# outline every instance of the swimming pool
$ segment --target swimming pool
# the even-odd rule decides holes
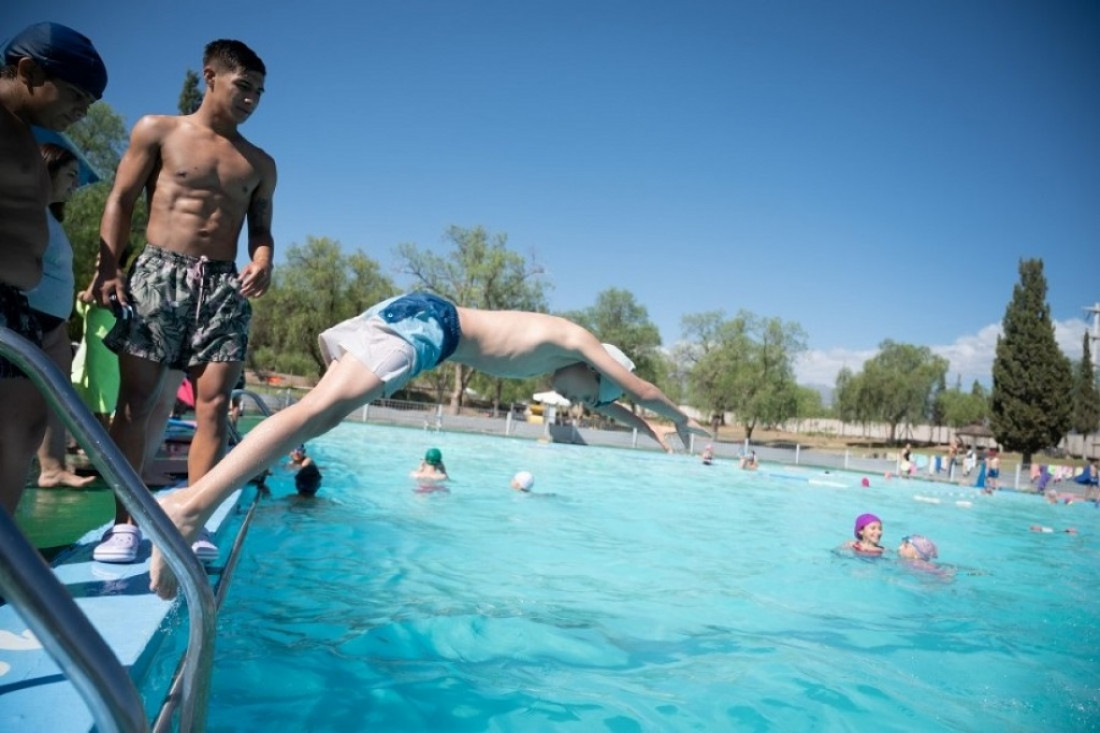
[[[1100,725],[1096,659],[1100,640],[1097,594],[1100,512],[1091,504],[1051,506],[1035,497],[1003,493],[989,498],[955,486],[875,478],[861,489],[858,476],[764,464],[758,473],[740,471],[730,460],[704,467],[696,457],[347,424],[309,446],[326,477],[317,500],[297,501],[289,473],[277,470],[252,528],[220,623],[208,729],[413,730],[682,730],[925,729],[1086,730]],[[957,575],[950,580],[906,570],[892,560],[860,560],[833,553],[864,510],[883,517],[888,548],[912,531],[932,536]],[[450,493],[418,494],[407,475],[430,445],[440,447],[453,480]],[[508,479],[521,468],[537,477],[532,496],[510,491]],[[1032,523],[1079,529],[1078,535],[1030,533]]]

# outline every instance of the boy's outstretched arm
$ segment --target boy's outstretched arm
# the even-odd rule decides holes
[[[666,452],[672,453],[673,449],[667,441],[667,435],[672,432],[675,428],[660,426],[647,420],[636,414],[625,406],[618,403],[613,403],[593,408],[593,410],[629,427],[637,429],[642,432],[647,434],[659,443]],[[685,443],[685,449],[689,445]]]
[[[629,396],[636,404],[672,421],[678,434],[686,450],[690,445],[690,434],[696,434],[709,437],[710,433],[676,406],[663,392],[654,385],[616,365],[621,373],[621,378],[616,380],[624,392],[624,396]],[[624,407],[623,412],[633,414]],[[652,428],[647,425],[647,429],[652,433]]]

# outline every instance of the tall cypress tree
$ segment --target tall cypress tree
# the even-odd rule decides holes
[[[1069,430],[1072,417],[1073,370],[1070,362],[1057,345],[1046,299],[1047,286],[1041,259],[1021,260],[1019,267],[1020,281],[1015,287],[1002,324],[1003,333],[998,339],[993,367],[993,382],[991,412],[991,427],[998,442],[1007,450],[1021,452],[1024,463],[1030,463],[1032,453],[1058,444]]]
[[[1097,387],[1092,361],[1090,346],[1090,335],[1086,332],[1083,339],[1083,357],[1078,367],[1074,387],[1074,393],[1072,427],[1078,434],[1085,435],[1095,432],[1100,426],[1100,391]]]
[[[199,76],[194,70],[187,69],[184,82],[179,99],[178,106],[180,114],[187,115],[193,113],[200,107],[203,95],[199,88]]]

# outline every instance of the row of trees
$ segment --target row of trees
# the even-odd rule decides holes
[[[1083,337],[1083,354],[1076,371],[1057,344],[1046,298],[1047,287],[1041,259],[1028,259],[1019,263],[1020,280],[1006,309],[993,367],[993,389],[989,393],[976,381],[966,394],[958,383],[952,391],[944,388],[948,363],[927,348],[885,341],[859,374],[843,368],[836,381],[836,416],[851,422],[881,422],[891,426],[891,438],[896,440],[898,427],[918,423],[961,427],[968,424],[988,422],[998,443],[1008,450],[1020,452],[1027,463],[1035,452],[1057,445],[1071,430],[1086,435],[1100,429],[1100,396],[1087,333]]]
[[[779,424],[791,418],[834,416],[852,423],[888,423],[895,441],[902,426],[923,423],[956,427],[988,421],[1002,446],[1028,454],[1058,443],[1069,430],[1090,434],[1100,426],[1100,401],[1087,333],[1082,360],[1076,371],[1055,343],[1040,259],[1020,263],[1020,281],[1007,308],[995,359],[991,393],[976,382],[965,392],[960,384],[946,388],[947,361],[927,348],[886,340],[859,373],[844,368],[837,377],[834,408],[826,408],[816,390],[796,385],[793,363],[806,348],[806,335],[799,324],[742,311],[730,318],[720,310],[688,315],[682,319],[683,340],[666,352],[644,306],[627,290],[611,289],[599,294],[591,308],[561,313],[630,353],[642,377],[659,385],[672,397],[705,413],[716,430],[725,414],[734,414],[751,438],[754,428]],[[325,237],[308,237],[304,244],[290,246],[266,296],[255,301],[249,360],[252,369],[319,375],[324,368],[315,335],[402,289],[425,288],[465,305],[482,308],[547,311],[547,292],[553,287],[537,259],[509,248],[507,235],[453,226],[444,233],[445,252],[436,253],[406,242],[395,247],[396,273],[405,277],[401,287],[383,272],[378,262],[361,252],[346,253],[340,243]],[[107,180],[79,190],[68,206],[65,226],[74,245],[77,283],[90,283],[99,241],[99,219],[127,138],[124,123],[105,103],[97,103],[69,135]],[[456,366],[422,375],[414,386],[457,410],[470,392],[489,396],[494,406],[525,400],[548,385],[546,380],[499,380]],[[191,112],[198,102],[197,77],[190,73],[180,97],[180,112]],[[146,214],[139,206],[130,240],[135,249],[143,245]],[[80,323],[73,323],[73,336],[79,337]]]

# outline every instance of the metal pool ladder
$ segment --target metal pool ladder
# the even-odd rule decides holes
[[[207,575],[189,547],[100,424],[85,407],[69,381],[38,347],[9,329],[0,326],[0,354],[22,370],[81,445],[107,483],[164,554],[167,563],[178,578],[189,609],[189,640],[182,666],[180,731],[202,731],[205,725],[215,638],[215,600]],[[0,588],[84,699],[100,732],[149,731],[140,695],[122,664],[6,511],[0,510]]]
[[[237,533],[223,569],[215,598],[215,612],[220,609],[225,597],[242,548],[247,529],[250,524],[262,493],[257,491],[241,524],[241,528]],[[171,730],[171,721],[176,709],[185,701],[184,690],[186,656],[180,663],[175,673],[168,693],[161,707],[152,729],[156,733],[165,733]],[[233,397],[248,396],[256,405],[265,418],[272,414],[265,402],[255,392],[236,388],[232,393]],[[241,436],[235,427],[230,425],[231,435],[235,442],[240,442]],[[259,476],[261,482],[266,472]]]

